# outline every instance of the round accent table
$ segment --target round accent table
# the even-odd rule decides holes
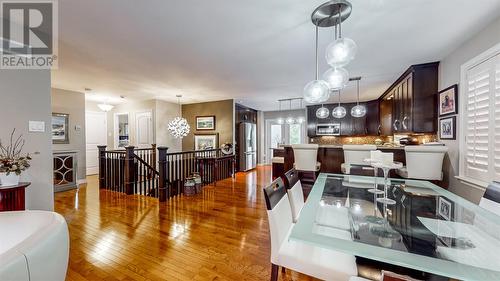
[[[18,211],[25,210],[25,188],[32,184],[28,182],[21,182],[17,185],[13,186],[6,186],[4,187],[0,186],[0,212],[5,211]]]

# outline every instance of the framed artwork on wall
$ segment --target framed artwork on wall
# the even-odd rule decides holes
[[[452,116],[452,117],[443,118],[439,120],[439,135],[440,139],[449,140],[455,140],[456,138],[456,116]]]
[[[218,135],[219,134],[216,133],[212,134],[195,134],[194,137],[194,150],[201,150],[214,149],[218,148]]]
[[[69,144],[69,114],[59,113],[52,113],[51,129],[52,137],[53,144]]]
[[[459,85],[455,84],[439,92],[438,97],[438,112],[440,117],[455,114],[459,113],[458,112],[458,86]]]
[[[196,116],[196,130],[215,130],[216,126],[216,120],[214,115],[210,115],[212,116]]]

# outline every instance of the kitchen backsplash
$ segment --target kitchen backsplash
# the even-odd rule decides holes
[[[390,136],[362,136],[358,137],[338,136],[323,136],[319,137],[309,138],[309,143],[325,144],[332,145],[355,144],[375,144],[377,140],[381,140],[383,144],[384,143],[393,143],[394,137]],[[413,137],[417,139],[419,144],[436,141],[437,140],[437,136],[433,134],[416,134],[412,135],[408,135],[408,137]]]

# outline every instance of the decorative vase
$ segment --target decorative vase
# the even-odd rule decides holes
[[[0,173],[0,187],[13,186],[17,185],[19,184],[20,176],[15,173],[10,173],[8,176],[7,173]]]

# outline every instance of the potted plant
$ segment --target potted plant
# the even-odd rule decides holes
[[[0,139],[0,187],[18,185],[21,173],[29,168],[31,159],[32,159],[29,154],[21,154],[25,143],[25,141],[20,134],[17,138],[14,137],[15,133],[15,128],[10,135],[10,141],[9,145],[5,146]]]

